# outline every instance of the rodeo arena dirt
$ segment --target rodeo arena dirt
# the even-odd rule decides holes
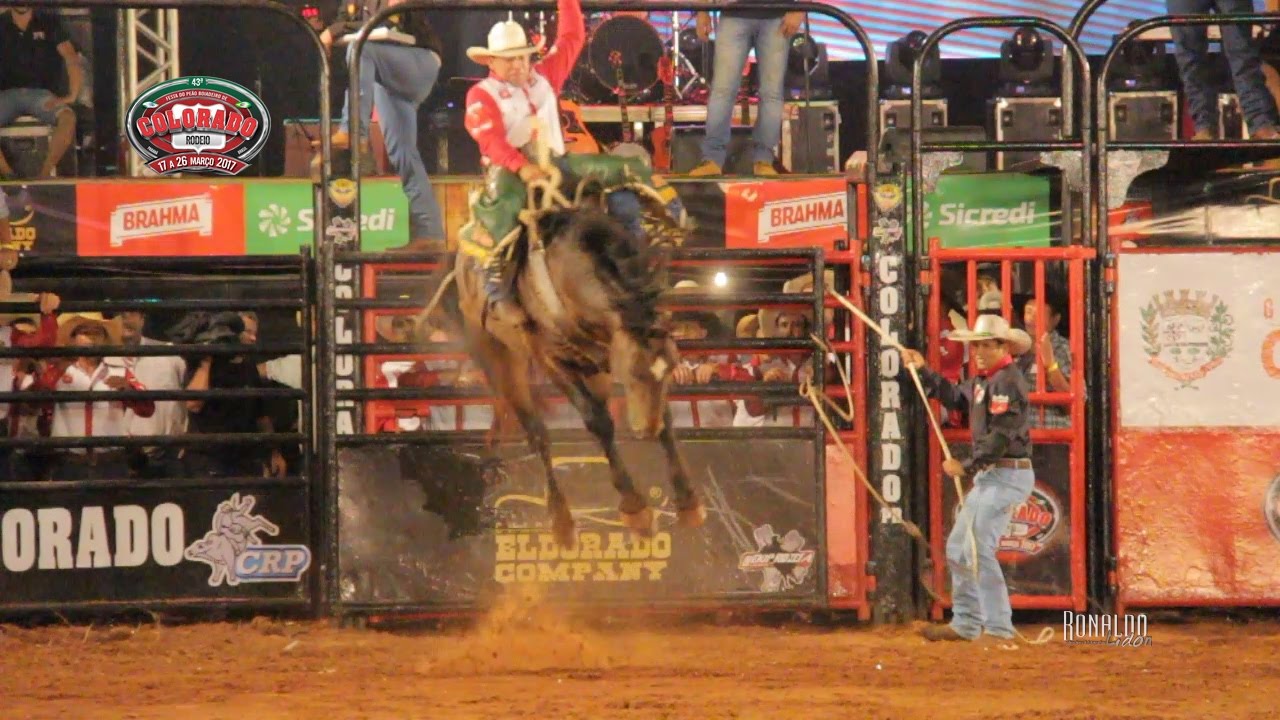
[[[0,292],[0,719],[874,718],[1272,720],[1280,684],[1280,313],[1280,0],[1203,3],[1219,14],[1163,16],[1202,3],[1088,0],[1071,16],[1057,3],[1008,0],[1008,16],[964,17],[963,3],[768,2],[748,10],[722,3],[625,10],[567,0],[525,11],[372,0],[333,6],[260,0],[58,0],[55,7],[0,3]]]

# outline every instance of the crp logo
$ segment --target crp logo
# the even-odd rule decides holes
[[[943,203],[938,206],[938,227],[957,226],[978,227],[1024,225],[1032,225],[1037,221],[1036,201],[1026,201],[1012,208],[972,207],[962,203]],[[925,222],[933,222],[934,214],[931,207],[926,209]]]
[[[759,242],[764,243],[774,236],[831,227],[843,229],[847,223],[846,196],[845,192],[838,192],[765,203],[760,212],[757,238]]]
[[[310,564],[311,556],[309,548],[303,545],[265,545],[259,536],[262,532],[273,537],[280,533],[279,527],[264,517],[253,513],[256,500],[255,496],[235,493],[230,499],[219,504],[212,521],[212,529],[201,538],[185,549],[184,556],[189,560],[208,564],[212,571],[207,583],[214,587],[225,584],[233,586],[243,583],[280,582],[298,582]]]

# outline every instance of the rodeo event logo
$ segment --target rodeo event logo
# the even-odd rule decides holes
[[[1014,509],[1004,535],[999,540],[997,554],[999,561],[1014,563],[1039,555],[1053,540],[1062,521],[1062,512],[1056,499],[1037,484],[1028,499]]]
[[[184,77],[157,85],[135,99],[129,108],[126,123],[128,139],[150,169],[161,175],[177,173],[198,172],[232,176],[241,173],[263,148],[270,131],[270,118],[264,103],[246,88],[230,81],[212,77]]]
[[[741,554],[738,568],[745,571],[762,573],[760,592],[776,592],[789,590],[800,586],[807,578],[815,558],[815,551],[803,549],[807,541],[794,529],[787,532],[785,536],[777,536],[769,523],[754,529],[754,539],[758,547],[757,551]]]
[[[1276,540],[1280,542],[1280,474],[1271,481],[1265,493],[1263,509],[1264,517],[1271,533]]]
[[[1207,292],[1182,289],[1176,293],[1171,290],[1152,297],[1150,301],[1141,311],[1141,326],[1144,348],[1151,364],[1167,376],[1181,383],[1180,388],[1193,387],[1195,382],[1205,377],[1222,364],[1233,348],[1234,319],[1226,304],[1216,294],[1209,299]]]

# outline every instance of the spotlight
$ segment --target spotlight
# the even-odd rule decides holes
[[[728,281],[727,274],[723,271],[719,271],[715,273],[713,280],[714,287],[723,288],[728,286]]]
[[[1172,89],[1165,82],[1165,69],[1167,65],[1167,51],[1164,43],[1160,41],[1144,40],[1133,38],[1121,49],[1113,63],[1107,82],[1108,90],[1123,92],[1162,90]],[[1113,37],[1113,44],[1119,40],[1119,34]]]
[[[1054,72],[1054,55],[1052,41],[1044,38],[1034,28],[1023,27],[1017,29],[1009,40],[1002,43],[999,67],[999,78],[1001,82],[1001,95],[1007,97],[1053,96],[1052,83]]]
[[[784,84],[787,100],[819,100],[830,99],[834,97],[829,77],[827,49],[825,45],[817,41],[807,32],[801,31],[792,36],[789,45],[789,52]]]
[[[925,43],[927,36],[923,31],[915,30],[888,44],[886,49],[885,72],[885,83],[881,90],[881,98],[886,99],[910,98],[913,65]],[[937,98],[942,96],[940,85],[941,69],[940,48],[936,44],[926,56],[922,64],[922,96],[926,98]]]

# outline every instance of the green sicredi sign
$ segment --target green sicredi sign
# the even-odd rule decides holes
[[[1051,203],[1052,184],[1049,178],[1019,173],[976,173],[940,176],[935,191],[925,197],[926,237],[939,237],[942,247],[1044,247],[1050,244],[1056,219]]]
[[[305,180],[252,182],[245,185],[246,252],[251,255],[274,254],[296,254],[301,246],[311,244],[315,236],[313,186]],[[361,182],[361,250],[378,251],[405,245],[409,237],[408,202],[397,179],[375,179]]]

